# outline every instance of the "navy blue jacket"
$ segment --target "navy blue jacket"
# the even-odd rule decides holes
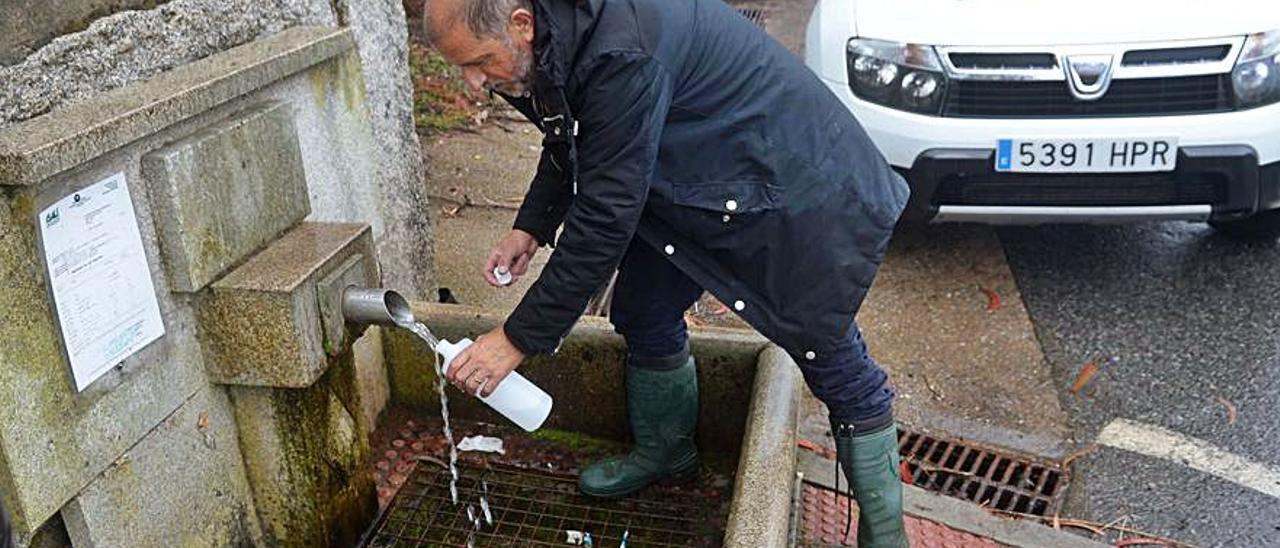
[[[592,295],[609,279],[634,236],[663,251],[677,267],[729,306],[756,329],[794,355],[821,358],[849,337],[853,319],[871,284],[909,191],[904,181],[894,173],[849,111],[793,54],[720,0],[535,0],[535,81],[531,98],[507,98],[545,132],[542,160],[514,225],[550,245],[560,225],[564,228],[542,273],[504,325],[512,344],[527,354],[553,352],[581,314]]]

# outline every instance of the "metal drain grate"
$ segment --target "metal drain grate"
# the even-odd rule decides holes
[[[765,28],[765,22],[766,11],[761,8],[737,8],[740,13],[749,20],[761,28]]]
[[[1051,515],[1057,512],[1061,503],[1059,494],[1064,492],[1068,477],[1058,466],[1033,462],[1026,459],[958,442],[938,439],[923,434],[899,430],[900,451],[915,486],[1001,510],[1038,515]]]
[[[627,547],[720,546],[724,527],[713,515],[713,509],[685,503],[668,493],[657,498],[643,493],[626,499],[604,501],[579,495],[575,479],[504,466],[484,469],[459,464],[459,505],[451,504],[449,493],[448,472],[440,467],[422,461],[380,517],[365,545],[370,548],[456,546],[466,545],[472,530],[467,514],[468,501],[473,505],[472,511],[480,515],[479,496],[487,485],[487,500],[494,523],[474,533],[475,546],[566,546],[567,530],[590,533],[596,546],[618,546],[627,531]]]

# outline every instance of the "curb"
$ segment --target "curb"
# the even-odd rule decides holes
[[[788,547],[792,529],[792,496],[796,483],[797,454],[796,445],[800,389],[799,370],[789,355],[776,345],[769,345],[759,356],[756,377],[736,475],[733,499],[725,530],[724,547]]]
[[[1005,518],[992,515],[970,503],[935,493],[910,485],[904,485],[904,509],[906,514],[945,525],[954,529],[989,538],[993,541],[1016,547],[1039,548],[1050,546],[1062,548],[1102,548],[1108,545],[1029,521]],[[802,451],[797,459],[797,467],[804,475],[804,481],[830,489],[835,489],[834,461],[822,457],[808,451]]]

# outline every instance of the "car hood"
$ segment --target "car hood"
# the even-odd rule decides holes
[[[1280,9],[1273,0],[1229,0],[1213,2],[1200,0],[913,0],[892,2],[884,0],[853,0],[857,16],[850,34],[867,38],[936,45],[995,46],[1052,45],[1119,43],[1224,37],[1280,29]]]

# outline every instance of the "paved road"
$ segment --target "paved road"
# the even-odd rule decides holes
[[[1246,244],[1222,238],[1203,225],[1167,223],[1141,226],[1004,228],[998,231],[1060,391],[1060,397],[1078,440],[1089,440],[1114,419],[1123,418],[1163,427],[1201,440],[1276,471],[1280,465],[1280,243]],[[1105,447],[1077,464],[1083,482],[1069,506],[1103,522],[1129,515],[1136,526],[1182,540],[1210,546],[1280,546],[1280,500],[1171,461]],[[1067,390],[1085,361],[1105,360],[1103,371],[1080,396]],[[1234,424],[1223,400],[1236,408]],[[1274,475],[1261,481],[1277,482]]]

